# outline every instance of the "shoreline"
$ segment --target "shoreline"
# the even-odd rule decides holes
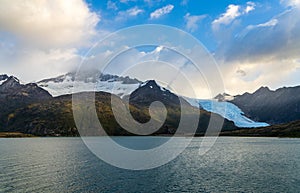
[[[37,136],[30,134],[26,134],[19,132],[0,132],[0,138],[32,138],[37,137]]]
[[[30,134],[26,134],[19,132],[0,132],[0,139],[3,138],[81,138],[81,136],[39,136]],[[231,135],[227,133],[220,133],[220,135],[213,136],[205,136],[208,137],[233,137],[258,138],[297,138],[295,139],[299,138],[300,140],[300,137],[296,136],[279,136],[259,135],[246,135],[248,134],[242,135],[237,135],[235,134]],[[159,135],[140,136],[132,135],[120,135],[108,136],[111,137],[196,137],[194,138],[202,137],[206,137],[203,135],[175,135],[165,134],[161,134]],[[85,136],[88,137],[108,137],[106,136]]]

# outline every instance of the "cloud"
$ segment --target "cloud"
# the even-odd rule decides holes
[[[81,57],[77,53],[77,49],[56,49],[44,50],[31,48],[30,50],[19,49],[15,46],[14,49],[9,49],[1,47],[0,52],[6,54],[1,54],[1,73],[5,73],[13,75],[19,77],[23,81],[27,82],[34,81],[46,78],[54,77],[67,72],[71,69],[75,68],[79,63],[80,65]]]
[[[264,23],[256,25],[251,25],[247,27],[242,36],[238,36],[237,38],[232,38],[229,44],[225,45],[221,49],[225,51],[224,57],[229,61],[236,60],[242,60],[246,61],[251,60],[270,60],[268,59],[276,60],[299,57],[300,49],[300,38],[298,34],[300,33],[300,9],[294,9],[283,13],[279,15]]]
[[[137,16],[139,14],[144,12],[144,10],[138,8],[138,7],[134,7],[126,11],[127,12],[129,16]]]
[[[280,2],[285,5],[288,6],[293,6],[291,7],[300,6],[300,0],[281,0]]]
[[[218,30],[221,25],[228,25],[232,23],[235,19],[243,15],[247,14],[252,11],[255,10],[255,3],[251,2],[247,2],[247,5],[245,6],[230,4],[227,8],[226,12],[220,15],[219,18],[215,19],[212,23],[212,27],[214,31]]]
[[[245,14],[246,12],[246,14],[254,10],[255,10],[255,8],[256,4],[252,2],[247,2],[247,5],[244,11]]]
[[[163,2],[162,0],[144,0],[144,4],[145,2],[147,6],[150,7],[157,6]]]
[[[123,21],[129,19],[130,17],[134,17],[144,12],[144,10],[142,9],[140,9],[136,6],[127,10],[118,12],[118,14],[115,19],[117,21]]]
[[[80,64],[81,57],[78,53],[80,49],[84,49],[92,44],[92,41],[102,33],[95,29],[100,20],[100,16],[94,12],[90,11],[87,4],[82,0],[65,1],[55,0],[45,0],[41,1],[37,0],[28,1],[16,0],[15,1],[1,0],[0,15],[0,47],[1,73],[7,73],[15,75],[25,81],[31,81],[67,72],[70,68]]]
[[[156,10],[150,14],[150,18],[153,19],[157,19],[164,15],[168,14],[174,9],[174,5],[169,4],[169,5],[163,7]]]
[[[233,20],[241,15],[240,8],[240,6],[239,5],[235,5],[231,4],[232,5],[229,5],[225,13],[222,14],[219,18],[214,20],[212,23],[213,29],[218,29],[220,25],[226,25],[230,24]]]
[[[190,15],[190,13],[187,13],[184,17],[186,24],[186,29],[189,31],[193,32],[197,30],[198,28],[198,23],[203,19],[208,16],[204,15]]]
[[[132,1],[133,2],[137,1],[135,0],[120,0],[121,3],[125,3],[126,4]]]
[[[273,18],[273,19],[270,20],[264,23],[259,24],[255,25],[250,25],[245,28],[241,33],[236,35],[237,38],[242,38],[246,36],[249,32],[249,31],[253,30],[257,28],[262,28],[267,27],[267,28],[271,27],[275,27],[278,23],[278,20]]]
[[[95,27],[100,20],[100,16],[95,13],[90,11],[86,3],[82,0],[66,1],[55,0],[51,1],[42,1],[36,0],[28,1],[16,0],[14,1],[6,0],[1,1],[0,14],[0,30],[17,36],[21,40],[27,43],[47,46],[60,47],[82,44],[90,38],[90,37],[96,33]]]
[[[300,68],[296,69],[298,64],[293,60],[290,59],[286,60],[271,60],[262,62],[258,61],[240,62],[236,61],[221,65],[221,69],[225,85],[226,91],[227,92],[234,95],[239,94],[246,92],[253,92],[262,86],[268,86],[272,89],[276,89],[280,87],[287,86],[294,86],[299,85],[299,78]]]
[[[128,50],[115,58],[106,69],[107,73],[116,74],[120,74],[124,76],[129,75],[127,76],[135,77],[143,81],[151,79],[154,79],[158,81],[164,85],[162,86],[169,86],[174,91],[179,94],[187,96],[192,96],[195,94],[191,88],[191,86],[194,88],[197,95],[199,97],[209,98],[209,92],[204,80],[200,77],[196,67],[189,62],[189,60],[178,53],[171,50],[162,46],[158,46],[152,51],[146,52],[139,50],[133,48],[133,49]],[[194,52],[199,55],[199,49],[198,52]],[[187,83],[187,80],[191,82]]]
[[[189,1],[190,0],[182,0],[180,4],[181,6],[185,6],[188,5]]]
[[[107,9],[116,10],[114,11],[118,10],[118,8],[116,4],[117,3],[111,2],[113,1],[108,1],[107,4]]]
[[[268,22],[260,24],[254,27],[272,27],[277,25],[278,24],[278,20],[276,19],[272,19],[268,21]]]
[[[217,59],[222,66],[222,71],[226,80],[227,88],[234,94],[245,91],[246,90],[252,92],[262,85],[269,86],[272,88],[276,88],[284,86],[294,86],[299,84],[300,80],[299,75],[300,71],[299,67],[300,39],[300,7],[295,6],[291,8],[263,23],[248,26],[239,34],[231,34],[231,37],[224,37],[224,39],[219,39],[218,41],[223,43],[219,46],[215,55]]]

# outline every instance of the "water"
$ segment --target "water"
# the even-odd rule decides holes
[[[195,138],[189,147],[178,157],[170,163],[155,169],[144,171],[132,171],[116,168],[101,161],[89,151],[79,138],[46,138],[0,139],[0,192],[300,192],[300,139],[256,138],[243,138],[221,137],[213,147],[204,157],[198,154],[201,138]],[[138,140],[136,150],[141,142],[141,138],[121,137],[119,140],[131,147]],[[142,140],[147,140],[147,144],[158,144],[163,140],[158,137],[147,137]]]

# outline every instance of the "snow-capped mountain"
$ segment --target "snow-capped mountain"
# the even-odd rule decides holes
[[[76,72],[75,74],[71,72],[64,75],[49,79],[45,79],[38,82],[37,83],[39,86],[48,91],[51,95],[56,96],[86,91],[100,91],[112,93],[117,95],[121,97],[128,95],[138,88],[141,82],[139,80],[126,77],[116,76],[118,75],[103,74],[96,72],[87,72],[80,74],[81,75],[76,77]]]
[[[51,95],[46,91],[38,86],[38,85],[34,83],[22,84],[15,76],[0,75],[1,84],[0,85],[0,102],[7,101],[5,102],[10,103],[5,105],[6,106],[11,105],[15,103],[20,104],[18,103],[23,103],[27,102],[32,101],[47,99],[51,98]]]
[[[256,122],[246,117],[241,109],[235,105],[229,102],[221,102],[217,100],[213,100],[193,99],[185,97],[186,100],[193,106],[203,108],[204,110],[218,114],[225,118],[234,122],[237,127],[246,128],[264,127],[269,126],[269,124],[262,122]]]
[[[234,100],[234,96],[232,96],[226,93],[222,93],[224,94],[219,94],[215,97],[213,98],[219,101],[220,102],[229,101]]]
[[[131,102],[138,104],[141,102],[144,104],[150,105],[151,103],[155,101],[159,101],[166,105],[171,104],[173,104],[180,105],[179,96],[173,93],[167,89],[158,85],[156,81],[154,80],[150,80],[140,84],[139,88],[132,92],[129,97]]]
[[[37,82],[38,85],[49,92],[51,95],[56,96],[86,91],[102,91],[112,93],[117,95],[122,98],[131,94],[137,89],[147,85],[154,87],[155,85],[149,84],[154,81],[148,81],[142,82],[136,79],[133,79],[129,77],[122,77],[115,75],[103,74],[96,72],[87,72],[77,76],[75,81],[75,73],[68,73],[64,75],[55,78],[47,79]],[[208,100],[192,99],[184,97],[191,105],[196,107],[203,108],[204,110],[218,114],[229,120],[233,121],[236,126],[245,128],[260,127],[268,126],[268,123],[256,122],[250,119],[245,116],[242,110],[235,105],[229,102],[225,102],[233,99],[233,97],[225,93],[218,95],[214,100]],[[157,85],[163,92],[168,90],[158,85]],[[226,111],[222,110],[226,107]]]

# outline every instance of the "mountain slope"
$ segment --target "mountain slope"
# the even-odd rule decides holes
[[[33,83],[27,84],[25,85],[20,83],[18,79],[12,76],[8,77],[7,75],[2,75],[3,78],[0,77],[3,81],[1,85],[0,86],[0,105],[1,103],[0,110],[0,130],[3,129],[8,118],[10,113],[16,109],[27,105],[28,104],[35,102],[39,102],[51,99],[52,97],[48,92],[39,87],[35,84]]]
[[[187,101],[183,98],[181,98],[167,89],[160,86],[153,80],[145,82],[136,90],[129,96],[129,101],[131,105],[146,112],[148,112],[149,107],[152,102],[157,101],[162,102],[165,106],[169,115],[166,120],[166,124],[171,128],[177,128],[181,117],[181,106],[189,109],[187,113],[194,113],[192,112],[199,113],[200,110],[200,116],[199,123],[197,131],[198,134],[203,134],[207,129],[210,118],[213,114],[217,119],[222,120],[223,118],[219,115],[205,111],[193,106]],[[232,121],[225,120],[224,121],[223,130],[232,130],[236,129],[236,128]],[[188,133],[188,128],[186,128]]]
[[[271,91],[268,87],[262,87],[252,94],[248,93],[241,95],[236,96],[231,102],[239,107],[245,114],[247,116],[253,120],[258,121],[266,122],[270,124],[277,124],[288,123],[293,121],[300,120],[300,87],[280,88],[275,91]]]
[[[42,136],[79,136],[78,131],[75,124],[73,116],[72,103],[72,95],[66,95],[53,98],[47,101],[33,103],[21,108],[19,108],[12,112],[9,116],[5,130],[7,132],[11,132],[11,131],[37,135]],[[97,92],[95,96],[96,103],[95,103],[97,114],[102,125],[106,131],[108,135],[129,135],[131,134],[122,129],[114,119],[112,111],[110,107],[111,97],[113,97],[120,99],[116,96],[112,95],[108,93],[101,92]],[[98,130],[96,130],[92,133],[89,131],[88,135],[104,135]],[[136,113],[142,118],[147,115],[140,113]],[[89,120],[85,120],[87,125],[90,123]],[[84,95],[88,93],[78,93],[81,95]],[[86,132],[83,130],[80,134],[84,134]],[[134,112],[139,110],[133,109]]]

